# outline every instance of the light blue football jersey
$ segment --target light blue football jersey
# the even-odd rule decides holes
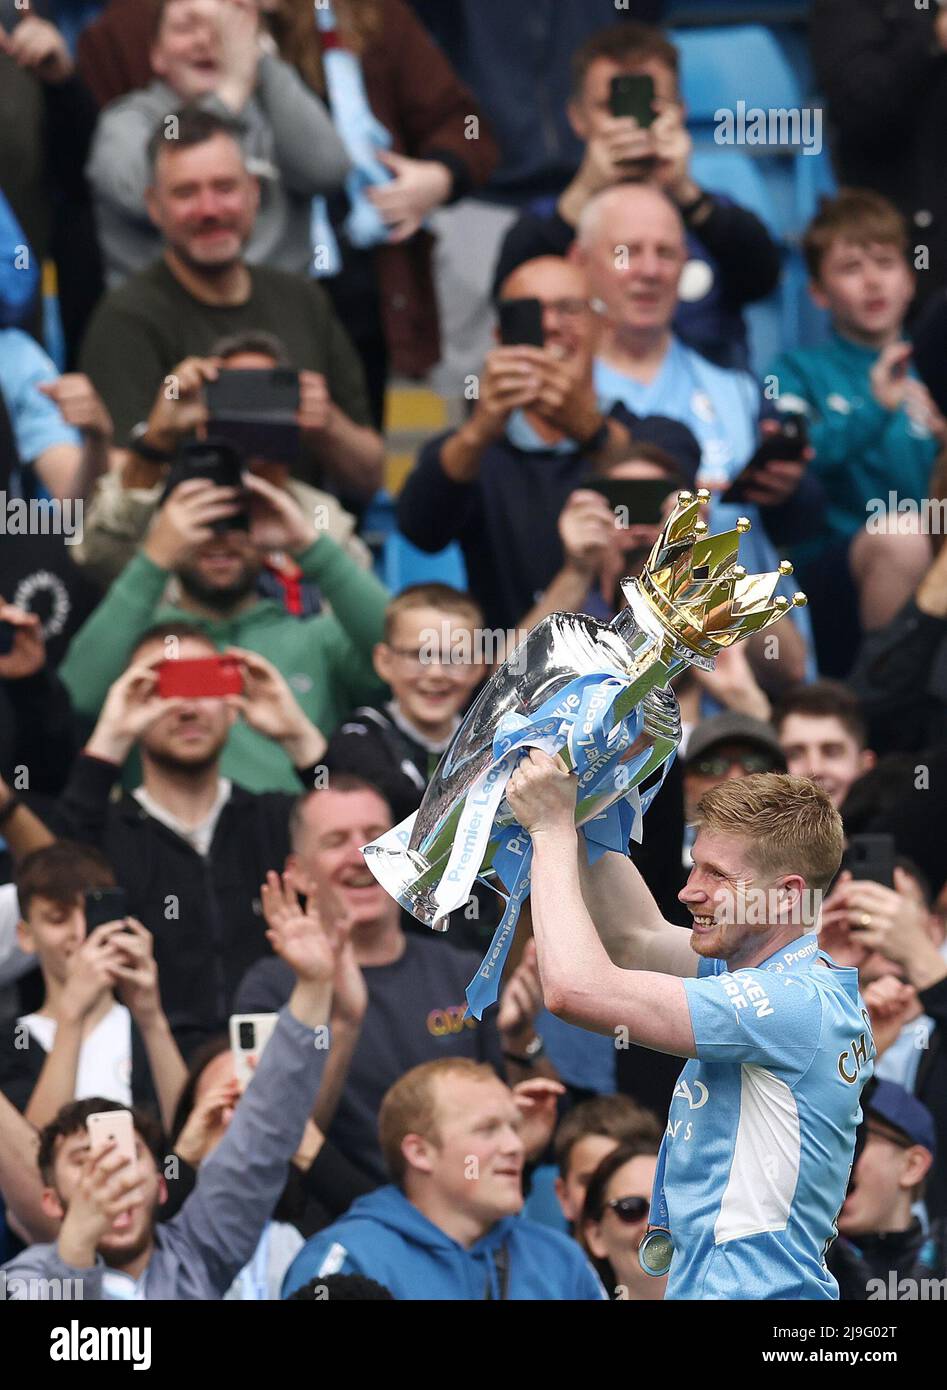
[[[819,950],[816,934],[797,938],[757,967],[729,972],[724,961],[701,961],[698,978],[684,981],[698,1056],[686,1062],[673,1094],[665,1139],[664,1190],[674,1249],[666,1296],[670,1299],[836,1299],[839,1288],[823,1262],[846,1192],[853,1156],[862,1087],[873,1071],[874,1046],[868,1016],[859,994],[856,969],[838,967]]]

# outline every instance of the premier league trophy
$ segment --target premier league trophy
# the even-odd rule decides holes
[[[749,520],[739,519],[733,531],[710,536],[698,510],[710,494],[681,492],[639,578],[622,581],[627,606],[607,625],[581,614],[554,613],[537,624],[482,689],[443,756],[417,812],[363,850],[367,864],[380,884],[411,914],[434,929],[445,929],[448,914],[467,903],[475,878],[497,890],[508,903],[488,954],[466,994],[476,1017],[494,1000],[521,904],[528,892],[531,844],[504,800],[504,788],[524,748],[537,747],[561,755],[579,780],[575,820],[587,840],[590,859],[610,848],[626,853],[630,837],[641,839],[640,819],[659,786],[682,738],[678,705],[668,683],[688,665],[712,670],[716,653],[776,622],[791,606],[806,604],[805,596],[773,597],[776,585],[793,567],[784,560],[776,573],[749,576],[738,562],[739,535],[751,529]]]

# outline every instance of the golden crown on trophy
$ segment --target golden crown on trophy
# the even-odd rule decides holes
[[[710,492],[703,488],[695,493],[679,492],[676,505],[653,548],[638,582],[639,591],[664,623],[688,648],[705,657],[714,657],[718,651],[772,625],[793,606],[804,606],[808,599],[799,591],[791,597],[773,596],[778,580],[793,573],[792,563],[781,560],[777,571],[750,576],[739,562],[739,537],[752,529],[748,518],[739,518],[733,530],[709,536],[707,523],[700,518],[700,506],[710,501]]]

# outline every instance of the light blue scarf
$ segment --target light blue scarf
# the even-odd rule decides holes
[[[388,229],[373,204],[365,196],[365,189],[391,181],[392,175],[377,158],[377,149],[389,149],[392,144],[391,133],[375,118],[368,103],[360,62],[355,54],[341,47],[332,47],[322,52],[328,102],[334,123],[354,165],[346,178],[345,189],[351,207],[344,223],[345,235],[353,247],[364,250],[388,241]],[[339,274],[342,267],[341,255],[324,197],[315,197],[311,209],[311,239],[314,250],[324,251],[324,259],[314,254],[313,274],[322,279]],[[319,31],[331,33],[337,28],[331,0],[314,0],[315,20]]]

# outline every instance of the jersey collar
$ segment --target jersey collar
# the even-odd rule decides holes
[[[818,937],[816,933],[807,933],[780,948],[755,968],[780,973],[805,969],[819,956]]]

